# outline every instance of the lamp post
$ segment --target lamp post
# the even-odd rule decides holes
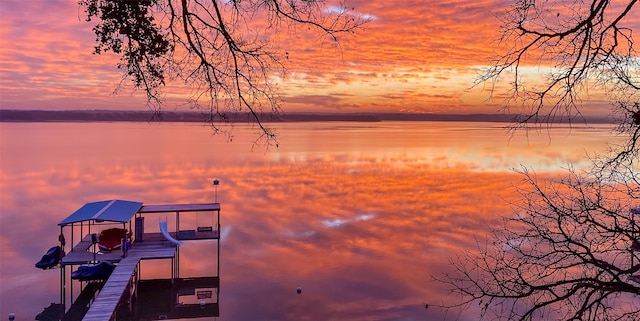
[[[217,204],[218,200],[218,187],[219,183],[220,183],[218,179],[215,179],[213,182],[214,187],[215,185],[215,201]]]

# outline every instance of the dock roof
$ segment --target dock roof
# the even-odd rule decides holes
[[[70,224],[87,221],[105,221],[126,223],[135,215],[142,206],[141,202],[128,201],[124,200],[107,200],[89,203],[84,205],[79,209],[59,223],[59,226],[64,226]]]

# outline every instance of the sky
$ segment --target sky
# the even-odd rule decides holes
[[[282,45],[290,53],[288,63],[288,78],[278,82],[278,90],[283,100],[283,112],[406,112],[429,113],[499,113],[503,102],[491,99],[486,85],[472,87],[474,80],[499,49],[499,22],[496,17],[513,1],[503,0],[408,1],[347,0],[346,4],[372,20],[354,35],[341,37],[339,48],[314,36],[299,36]],[[91,23],[86,23],[84,13],[75,0],[0,0],[0,109],[96,109],[137,110],[146,109],[143,92],[137,92],[126,82],[119,86],[123,74],[116,68],[117,58],[112,55],[92,55],[95,41]],[[182,99],[169,87],[166,91],[166,110],[189,110]],[[596,106],[602,113],[603,97],[596,92],[591,92],[585,104]],[[636,28],[640,28],[640,20],[635,18]]]

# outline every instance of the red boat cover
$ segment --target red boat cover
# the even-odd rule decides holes
[[[126,236],[127,232],[125,229],[119,228],[112,228],[104,230],[100,233],[98,239],[98,244],[101,250],[111,251],[117,249],[121,248],[122,240]]]

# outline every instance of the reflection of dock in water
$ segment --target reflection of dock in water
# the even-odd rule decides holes
[[[197,278],[181,278],[175,279],[172,286],[171,280],[143,280],[139,282],[138,295],[138,303],[134,310],[134,319],[139,320],[150,320],[188,318],[215,317],[219,316],[219,277],[199,277]]]
[[[66,321],[77,320],[81,320],[85,315],[89,309],[91,304],[95,299],[96,295],[103,287],[105,283],[104,281],[98,281],[94,282],[91,282],[86,285],[70,307],[64,314],[64,319],[62,319]]]
[[[114,200],[87,204],[60,223],[61,231],[61,248],[65,247],[65,227],[71,227],[70,231],[66,231],[73,243],[75,233],[83,237],[60,261],[60,297],[65,313],[61,320],[107,321],[116,319],[145,320],[208,317],[219,317],[219,299],[220,203],[192,204],[146,205],[136,202]],[[211,275],[204,277],[184,278],[180,276],[179,251],[181,242],[216,239],[217,265],[212,267]],[[121,224],[127,236],[123,237],[121,249],[97,253],[96,246],[98,239],[91,228],[99,230],[102,224]],[[107,279],[87,279],[75,280],[72,273],[74,266],[97,264],[97,261],[110,262],[116,266]],[[140,279],[140,265],[142,260],[171,260],[171,278],[150,280]],[[150,215],[175,213],[174,231],[161,233],[145,233],[144,219]],[[197,227],[180,230],[180,216],[195,214],[209,213],[215,226]],[[80,293],[74,298],[74,281],[79,281]],[[73,303],[66,311],[68,296]]]

